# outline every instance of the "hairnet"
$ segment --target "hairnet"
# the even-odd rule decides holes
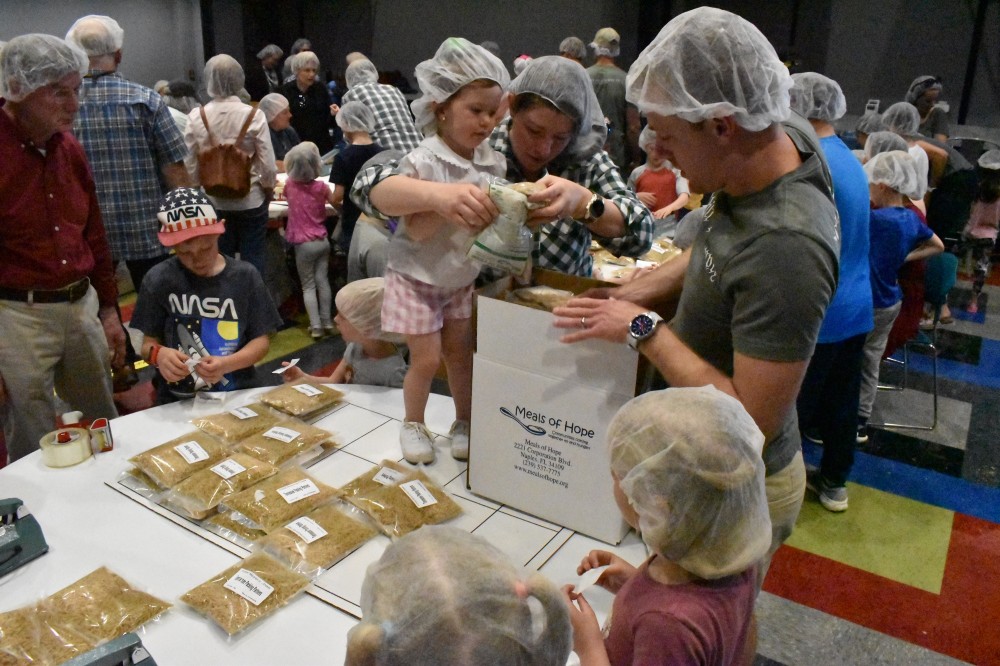
[[[927,92],[931,90],[942,90],[942,85],[937,77],[929,75],[923,75],[916,78],[911,82],[904,101],[914,104]]]
[[[498,42],[487,40],[480,43],[481,48],[482,47],[498,58],[500,57],[500,48]]]
[[[295,75],[301,70],[307,67],[312,67],[318,69],[319,65],[319,60],[315,53],[311,51],[302,51],[291,58],[290,65],[291,70]]]
[[[484,48],[459,37],[451,37],[442,43],[433,57],[418,64],[415,69],[415,76],[422,95],[411,103],[416,127],[426,135],[436,133],[436,107],[458,92],[461,88],[475,80],[484,79],[496,82],[505,91],[511,82],[507,69],[499,59]]]
[[[640,133],[638,140],[638,144],[639,148],[648,154],[655,143],[656,139],[656,135],[652,128],[647,125]]]
[[[771,543],[771,528],[764,486],[764,469],[762,453],[765,438],[739,401],[711,386],[696,388],[674,388],[642,394],[622,407],[609,425],[608,438],[611,450],[611,469],[639,519],[639,526],[644,542],[653,551],[701,578],[714,579],[743,571],[765,556]]]
[[[561,112],[573,120],[576,134],[562,154],[579,159],[588,158],[602,148],[607,138],[607,129],[603,113],[594,91],[592,81],[584,68],[578,62],[559,56],[543,56],[532,60],[523,72],[511,82],[510,91],[516,95],[530,93],[539,96],[550,103]]]
[[[793,84],[787,68],[778,57],[773,47],[754,25],[734,14],[716,8],[702,7],[678,15],[665,26],[629,69],[626,82],[626,98],[643,112],[678,117],[691,123],[732,115],[740,126],[749,131],[760,131],[774,123],[788,119],[790,112],[788,90]]]
[[[317,145],[310,141],[303,141],[287,151],[283,162],[285,170],[289,179],[301,182],[307,182],[315,180],[319,175],[322,169],[321,158]]]
[[[345,70],[345,81],[348,89],[367,83],[373,83],[378,81],[378,71],[375,65],[369,59],[353,61]]]
[[[76,73],[82,76],[88,71],[89,61],[85,53],[78,47],[55,36],[35,33],[16,37],[7,42],[0,53],[0,96],[12,102],[19,102],[40,88],[58,81],[70,74]]]
[[[212,98],[220,98],[238,95],[239,91],[244,87],[245,79],[244,71],[238,61],[226,54],[219,54],[209,59],[205,65],[204,78],[207,91]]]
[[[409,534],[389,545],[380,559],[368,567],[361,591],[362,621],[348,633],[348,663],[376,663],[382,666],[418,664],[461,664],[465,666],[564,665],[571,649],[572,633],[567,606],[558,589],[540,574],[518,571],[506,555],[482,538],[450,526],[428,526]]]
[[[905,137],[914,136],[918,133],[920,121],[919,112],[914,105],[908,102],[899,102],[890,106],[883,114],[882,119],[885,129],[895,132]]]
[[[1000,169],[1000,150],[993,149],[983,153],[979,158],[977,163],[981,168],[995,170]]]
[[[270,93],[261,98],[258,104],[258,108],[263,112],[268,123],[270,123],[282,111],[289,108],[289,103],[287,99],[283,94],[277,93]]]
[[[176,80],[168,83],[166,90],[163,97],[167,105],[180,111],[186,114],[196,108],[200,105],[195,88],[190,82],[182,80]]]
[[[560,42],[559,49],[560,54],[568,55],[580,60],[584,59],[586,55],[586,47],[583,41],[579,37],[573,36],[569,36]]]
[[[405,340],[403,336],[392,333],[383,332],[381,328],[381,314],[384,292],[384,279],[380,277],[357,280],[350,282],[338,291],[335,298],[336,311],[345,317],[365,337],[401,343]]]
[[[336,118],[336,122],[341,129],[346,132],[366,132],[370,134],[375,130],[375,119],[374,114],[370,108],[362,102],[352,101],[341,106]]]
[[[908,146],[905,140],[896,133],[888,131],[877,131],[869,135],[864,148],[865,162],[877,154],[894,150],[903,151],[908,151]]]
[[[153,90],[159,94],[164,95],[168,93],[169,89],[169,81],[165,80],[159,80],[153,85]]]
[[[276,57],[280,58],[284,52],[280,47],[274,44],[268,44],[256,54],[257,60],[263,60],[270,57]]]
[[[806,72],[792,75],[794,85],[790,90],[790,100],[791,108],[807,119],[814,119],[828,122],[832,122],[842,117],[847,111],[846,99],[838,83],[830,78],[814,72]]]
[[[881,114],[873,111],[865,113],[859,120],[855,130],[856,133],[862,133],[870,136],[872,133],[886,130]]]
[[[70,28],[66,35],[66,40],[77,45],[90,57],[94,57],[112,54],[121,49],[123,45],[124,31],[116,21],[108,16],[98,15],[88,15],[77,20]]]
[[[528,55],[522,54],[516,58],[513,62],[513,70],[516,76],[522,73],[527,66],[532,60],[533,58]]]
[[[912,199],[918,199],[923,198],[925,187],[921,185],[921,180],[918,175],[915,160],[905,151],[890,151],[876,154],[864,164],[864,169],[870,184],[882,184]]]
[[[299,38],[294,41],[292,46],[290,50],[291,55],[295,55],[299,53],[304,49],[311,49],[311,41],[306,38]]]
[[[617,31],[609,27],[599,29],[590,45],[593,49],[596,56],[618,57],[620,50],[620,36]]]

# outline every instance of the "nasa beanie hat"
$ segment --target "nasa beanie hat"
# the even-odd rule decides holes
[[[171,247],[192,238],[204,235],[219,235],[225,232],[224,220],[219,220],[212,204],[200,190],[192,188],[177,188],[167,193],[161,202],[157,216],[160,226],[158,237],[163,246]]]

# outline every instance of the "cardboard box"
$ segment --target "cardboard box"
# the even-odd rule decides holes
[[[635,395],[639,355],[625,345],[593,340],[569,345],[558,341],[563,331],[554,327],[552,313],[503,301],[507,285],[492,285],[477,296],[477,349],[474,362],[469,482],[472,492],[609,543],[618,544],[628,530],[614,501],[606,439],[606,427],[618,409]],[[534,282],[579,293],[598,282],[539,270]]]

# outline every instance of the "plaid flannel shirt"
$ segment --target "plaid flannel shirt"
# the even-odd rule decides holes
[[[423,138],[414,125],[413,117],[401,92],[393,86],[371,82],[351,87],[342,97],[342,104],[354,101],[362,102],[371,109],[375,117],[375,128],[371,138],[383,148],[409,152],[417,146]]]
[[[131,260],[152,258],[166,253],[157,236],[159,225],[157,219],[158,206],[166,188],[162,182],[160,170],[162,166],[183,161],[187,151],[183,138],[166,105],[155,91],[124,79],[120,74],[91,71],[84,80],[80,93],[80,110],[74,122],[74,132],[84,149],[94,175],[102,216],[114,258]]]
[[[653,222],[650,212],[627,186],[616,166],[604,151],[599,151],[588,158],[562,164],[558,160],[549,165],[556,175],[579,184],[607,199],[621,210],[625,223],[624,236],[612,239],[597,237],[598,241],[615,255],[636,257],[650,249],[653,233]],[[592,235],[587,226],[570,217],[548,223],[534,233],[533,264],[537,266],[565,273],[589,277],[592,273],[593,261],[589,252]],[[352,200],[367,214],[382,219],[387,218],[370,204],[370,190],[380,181],[396,172],[398,161],[390,161],[385,164],[371,167],[359,173],[352,186],[350,194]],[[489,140],[491,147],[507,157],[507,180],[517,182],[525,179],[513,155],[509,139],[510,118],[498,125]]]

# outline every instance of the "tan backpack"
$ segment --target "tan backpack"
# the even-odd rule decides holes
[[[217,144],[210,129],[204,107],[200,107],[200,114],[209,137],[210,147],[198,153],[199,179],[202,187],[207,194],[215,197],[235,199],[242,198],[249,194],[251,186],[251,172],[252,156],[245,153],[237,147],[242,142],[257,110],[251,109],[236,139],[231,143]]]

